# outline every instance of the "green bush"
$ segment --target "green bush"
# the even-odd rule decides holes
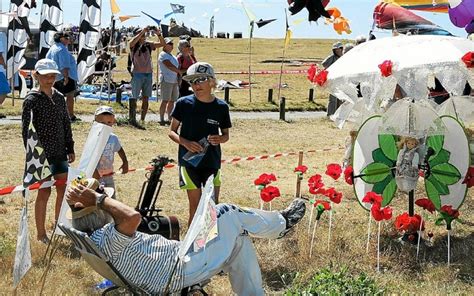
[[[381,295],[384,293],[384,289],[377,287],[374,280],[368,277],[363,273],[356,277],[349,273],[347,267],[343,267],[338,271],[334,271],[329,268],[325,268],[318,272],[308,283],[296,286],[286,292],[285,296],[308,295]]]

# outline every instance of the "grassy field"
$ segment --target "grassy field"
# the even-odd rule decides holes
[[[266,292],[271,295],[281,295],[291,288],[308,282],[313,275],[326,268],[337,270],[345,267],[353,277],[365,274],[386,294],[421,295],[474,295],[474,202],[470,193],[461,209],[461,219],[455,223],[451,243],[452,247],[451,266],[446,265],[447,234],[444,226],[434,226],[434,216],[427,217],[426,229],[435,235],[422,250],[417,261],[415,247],[400,244],[392,220],[383,224],[381,239],[381,271],[376,273],[376,234],[373,223],[369,251],[366,252],[368,213],[360,207],[351,188],[342,181],[329,181],[325,178],[326,184],[344,192],[342,204],[335,206],[331,241],[328,245],[328,214],[323,216],[316,234],[312,258],[309,258],[308,215],[290,235],[278,241],[254,240],[263,274]],[[309,167],[302,188],[303,195],[309,195],[306,183],[307,177],[317,173],[323,174],[328,163],[341,162],[346,131],[337,129],[326,119],[285,122],[273,120],[234,120],[229,142],[223,145],[223,159],[289,152],[317,150],[312,153],[305,153],[303,163]],[[298,161],[298,156],[285,156],[265,160],[243,161],[232,164],[224,164],[222,168],[223,180],[220,201],[251,207],[259,207],[259,194],[252,181],[262,173],[274,173],[279,180],[273,184],[280,188],[283,196],[271,204],[274,209],[283,209],[294,198],[296,177],[293,171]],[[102,280],[65,241],[55,257],[46,282],[44,295],[93,295],[92,286]],[[139,130],[126,126],[113,127],[128,155],[131,167],[143,169],[154,156],[161,154],[176,157],[178,147],[167,138],[167,128],[146,122],[146,130]],[[10,295],[12,291],[12,273],[22,198],[20,194],[3,196],[0,206],[0,283],[0,295]],[[206,60],[215,65],[217,71],[247,69],[247,40],[216,40],[196,39],[194,43],[199,60]],[[0,126],[0,188],[20,183],[24,166],[24,156],[20,126]],[[159,202],[166,215],[178,216],[182,228],[181,237],[185,235],[188,207],[185,192],[178,189],[178,176],[176,168],[166,170],[162,177],[164,182]],[[45,269],[41,259],[47,247],[35,241],[36,234],[33,213],[35,194],[33,192],[29,207],[29,221],[33,266],[18,288],[18,295],[37,295],[40,289],[39,281]],[[231,99],[234,109],[269,110],[277,107],[266,103],[266,89],[277,82],[277,76],[254,76],[257,82],[253,101],[249,103],[247,90],[231,91]],[[308,103],[306,97],[309,84],[304,75],[284,75],[283,81],[291,86],[283,91],[291,108],[314,110],[318,105]],[[292,59],[320,60],[329,52],[331,41],[307,40],[294,40],[286,55]],[[253,70],[279,69],[279,64],[263,63],[264,60],[277,59],[281,56],[281,40],[255,39],[254,44]],[[118,198],[134,207],[145,177],[143,171],[115,176]],[[231,295],[231,289],[226,276],[216,276],[206,290],[214,295]],[[90,124],[73,124],[74,139],[76,143],[77,165]],[[393,201],[394,216],[407,210],[407,197],[400,193]],[[92,113],[98,104],[79,100],[77,107],[81,114]],[[13,108],[8,100],[1,111],[20,115],[22,106],[18,100]],[[53,193],[49,204],[48,221],[53,220]],[[415,196],[425,197],[421,181]],[[245,76],[235,75],[224,78],[246,80]],[[152,111],[157,112],[157,105],[152,103]],[[121,165],[117,157],[116,168]],[[321,99],[316,103],[326,103]]]
[[[193,39],[193,46],[195,47],[197,59],[211,63],[214,67],[216,72],[235,71],[248,71],[249,60],[248,49],[248,39]],[[251,79],[254,84],[252,88],[252,101],[250,102],[248,89],[238,89],[230,91],[231,110],[252,110],[259,111],[278,110],[279,99],[277,99],[279,75],[253,75]],[[286,105],[288,110],[323,110],[327,103],[327,94],[315,89],[314,102],[308,100],[309,90],[312,86],[307,79],[305,74],[284,74],[282,78],[282,84],[287,84],[286,88],[281,88],[281,96],[286,97]],[[318,63],[328,55],[333,41],[329,40],[309,39],[294,39],[286,51],[283,70],[307,70],[310,63]],[[255,38],[252,42],[252,71],[271,70],[280,70],[282,55],[283,39],[261,39]],[[0,113],[8,115],[21,115],[21,99],[15,101],[12,107],[12,101],[9,97],[0,109]],[[78,100],[75,106],[77,114],[92,114],[99,103],[98,101]],[[217,79],[249,81],[247,73],[237,75],[218,75]],[[121,80],[130,81],[129,73],[118,72],[113,75],[114,81],[120,82]],[[126,70],[127,56],[123,54],[118,59],[117,69],[121,71]],[[149,111],[157,113],[159,107],[157,103],[151,102]],[[268,103],[268,92],[270,88],[274,89],[273,103]],[[116,105],[117,112],[127,113],[127,111]],[[217,95],[223,98],[224,92],[218,92]],[[152,62],[156,63],[156,55],[154,54]],[[106,100],[101,103],[106,104]]]
[[[331,242],[328,249],[328,216],[323,217],[316,235],[313,257],[308,259],[309,241],[307,233],[308,221],[306,217],[289,237],[275,242],[255,240],[267,292],[271,294],[280,294],[295,284],[305,282],[315,273],[328,265],[334,268],[347,267],[352,275],[364,273],[374,279],[378,286],[386,289],[386,293],[434,295],[447,294],[470,295],[474,294],[474,261],[473,257],[474,203],[470,194],[461,210],[462,223],[455,223],[452,245],[452,265],[446,266],[446,232],[443,227],[435,227],[433,216],[427,223],[427,230],[434,233],[431,245],[421,249],[420,260],[415,260],[416,249],[396,242],[399,236],[394,229],[393,220],[384,224],[381,239],[381,273],[376,273],[376,233],[372,232],[370,250],[366,254],[367,212],[361,208],[353,195],[351,187],[339,182],[327,182],[345,193],[343,202],[335,207],[333,231]],[[293,122],[284,122],[273,120],[236,120],[231,131],[231,140],[223,146],[224,160],[239,156],[260,155],[294,151],[330,148],[330,151],[305,154],[303,163],[311,169],[306,177],[317,172],[323,173],[327,164],[340,161],[343,151],[337,148],[342,147],[346,132],[336,129],[327,120],[300,120]],[[273,205],[273,209],[283,209],[294,197],[296,177],[292,170],[297,164],[297,156],[225,164],[222,169],[224,179],[222,188],[221,201],[258,208],[258,193],[252,182],[261,173],[276,173],[278,180],[276,184],[283,194]],[[92,294],[90,287],[101,280],[66,243],[60,249],[54,260],[45,289],[45,295],[83,295]],[[160,154],[175,156],[177,148],[167,137],[167,129],[147,123],[147,131],[142,131],[127,127],[116,127],[115,131],[119,136],[128,155],[132,167],[141,168],[154,156]],[[4,271],[0,277],[0,294],[11,291],[12,271],[19,214],[22,204],[20,194],[5,196],[0,215],[0,268]],[[23,168],[20,129],[16,126],[2,126],[0,130],[3,140],[0,151],[0,187],[20,183]],[[184,234],[187,217],[187,204],[185,193],[177,189],[178,176],[176,169],[167,169],[162,177],[164,184],[159,203],[166,214],[178,216]],[[34,294],[39,290],[38,282],[45,268],[41,261],[45,246],[35,241],[35,230],[32,211],[34,204],[34,197],[29,205],[30,211],[29,225],[32,245],[33,267],[27,275],[18,290],[19,295]],[[119,199],[131,205],[135,206],[144,176],[142,172],[116,176],[116,181]],[[227,278],[222,276],[213,279],[208,289],[213,295],[229,295],[231,290]],[[83,123],[74,125],[73,129],[78,155],[81,153],[89,125]],[[406,210],[406,197],[400,194],[394,201],[394,216]],[[308,195],[307,186],[303,183],[303,194]],[[418,197],[425,196],[421,189],[416,192]],[[53,210],[50,204],[49,221]]]

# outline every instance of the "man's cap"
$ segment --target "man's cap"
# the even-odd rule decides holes
[[[52,74],[52,73],[56,74],[60,74],[56,62],[50,59],[42,59],[38,61],[35,66],[35,71],[41,75]]]
[[[332,49],[344,48],[343,47],[343,46],[342,42],[337,42],[332,45]]]
[[[213,69],[211,65],[209,63],[201,62],[197,62],[189,67],[186,74],[188,74],[182,78],[186,81],[190,81],[196,79],[194,78],[207,77],[215,78],[215,74]]]
[[[113,197],[115,192],[112,187],[105,187],[101,186],[98,180],[93,178],[89,178],[85,179],[80,180],[76,179],[72,181],[70,186],[74,186],[81,185],[85,187],[89,188],[99,193],[105,193],[109,197]],[[83,208],[77,208],[70,204],[70,206],[65,216],[69,219],[75,219],[83,217],[90,214],[94,212],[98,209],[96,205]]]
[[[164,38],[165,44],[173,44],[173,39],[169,37],[165,37],[167,38]]]
[[[115,115],[113,108],[109,106],[101,106],[97,108],[94,115],[96,116],[102,114],[108,114]]]

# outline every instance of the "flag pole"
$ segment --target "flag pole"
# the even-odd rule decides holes
[[[249,63],[248,67],[249,83],[249,101],[252,102],[252,90],[251,75],[252,75],[251,71],[252,53],[252,42],[254,26],[254,22],[255,21],[251,20],[250,25],[249,48]]]
[[[281,86],[283,69],[283,65],[285,58],[287,43],[287,38],[290,38],[289,33],[289,27],[288,25],[287,12],[285,8],[286,23],[286,27],[284,43],[283,51],[282,55],[282,59],[280,69],[278,87],[278,100],[282,99],[281,98]]]

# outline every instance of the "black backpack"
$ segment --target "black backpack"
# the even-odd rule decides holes
[[[142,45],[136,44],[133,48],[128,56],[127,67],[127,71],[131,74],[129,75],[133,76],[132,69],[133,62],[133,58],[135,54],[139,49],[143,51],[143,52],[147,50],[151,53],[151,45],[147,42]]]

